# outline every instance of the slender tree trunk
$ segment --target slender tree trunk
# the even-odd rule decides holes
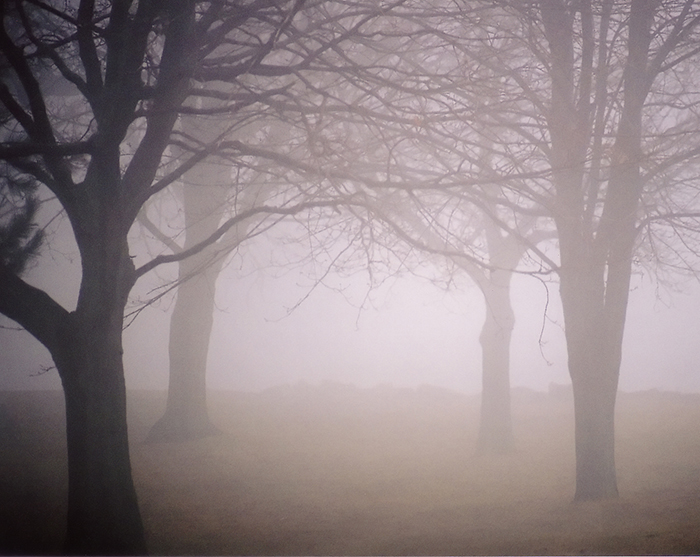
[[[234,227],[217,244],[179,263],[179,283],[176,301],[170,323],[169,352],[170,370],[166,411],[148,433],[149,442],[172,441],[183,441],[220,433],[208,416],[206,397],[207,360],[215,309],[216,283],[226,257],[242,240],[253,221],[249,220]],[[203,164],[186,173],[183,188],[183,203],[186,229],[183,249],[189,249],[206,239],[217,230],[225,207],[232,204],[226,198],[235,192],[229,164]],[[258,184],[247,183],[244,191],[237,194],[236,202],[239,208],[250,208],[256,201],[261,202],[267,194],[265,182]],[[207,130],[201,130],[202,135],[212,134],[219,128],[220,122],[212,122]],[[203,126],[201,121],[187,122],[188,127]]]
[[[180,273],[182,282],[178,288],[177,300],[171,317],[169,345],[170,373],[166,411],[149,433],[148,441],[182,441],[206,436],[218,433],[218,429],[211,424],[208,414],[206,399],[206,382],[207,358],[215,308],[215,285],[221,266],[218,262],[213,267],[199,273],[193,258],[180,263]]]
[[[481,285],[486,304],[486,316],[480,337],[482,349],[482,389],[480,422],[477,448],[477,452],[507,452],[513,449],[514,442],[511,412],[510,371],[510,346],[514,323],[514,315],[510,300],[510,282],[512,274],[510,271],[498,270],[491,273],[490,280]]]
[[[165,413],[150,430],[148,437],[149,442],[189,440],[220,433],[211,422],[207,411],[206,388],[207,361],[215,308],[216,283],[227,255],[241,242],[251,221],[233,227],[218,244],[180,262],[177,297],[170,323],[168,396]],[[224,207],[231,207],[233,203],[229,197],[235,195],[235,206],[246,208],[265,199],[267,184],[246,183],[244,190],[236,192],[231,174],[230,162],[215,161],[202,163],[185,174],[183,181],[183,203],[185,222],[185,240],[182,249],[186,250],[209,238],[219,227]],[[213,141],[221,131],[222,120],[198,118],[183,118],[182,124],[188,131],[197,130],[198,137]],[[258,128],[252,124],[248,131],[253,134]]]
[[[486,315],[480,338],[482,349],[482,389],[479,433],[477,441],[477,452],[501,453],[511,451],[514,447],[511,404],[510,365],[510,347],[515,321],[510,295],[513,272],[526,250],[523,242],[500,229],[493,219],[487,217],[483,220],[491,268],[488,272],[473,270],[469,273],[479,286],[484,297],[486,308]],[[521,223],[523,231],[531,230],[535,220]]]
[[[206,383],[207,359],[214,316],[216,282],[222,268],[224,254],[218,254],[210,249],[179,262],[179,283],[177,297],[170,323],[169,356],[170,370],[167,401],[165,413],[152,428],[148,436],[149,442],[178,441],[199,438],[218,433],[218,429],[209,420],[206,398]],[[183,249],[188,249],[209,237],[218,228],[222,215],[222,207],[226,205],[226,196],[232,191],[230,167],[224,164],[203,164],[186,174],[183,189],[183,201],[186,231]],[[217,123],[211,123],[212,129],[217,129]]]

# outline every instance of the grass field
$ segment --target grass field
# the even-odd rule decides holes
[[[653,392],[619,395],[617,410],[617,464],[620,499],[574,505],[574,461],[572,402],[569,397],[514,389],[513,410],[518,449],[511,455],[474,457],[479,398],[429,387],[413,390],[384,387],[362,389],[336,384],[313,386],[301,384],[254,393],[211,392],[210,413],[222,435],[180,444],[144,444],[145,434],[164,409],[165,393],[136,391],[129,394],[130,429],[134,475],[151,554],[230,555],[234,554],[353,555],[700,554],[700,396]],[[44,554],[60,552],[65,519],[66,473],[63,406],[59,392],[0,392],[0,553]]]

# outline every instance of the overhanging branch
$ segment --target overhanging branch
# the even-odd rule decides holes
[[[286,207],[261,206],[252,208],[237,214],[226,221],[209,237],[188,249],[175,254],[159,256],[135,270],[135,275],[137,279],[159,265],[181,261],[200,252],[207,247],[213,244],[234,226],[251,217],[262,214],[294,215],[306,210],[316,208],[336,208],[350,205],[361,206],[365,205],[356,199],[356,195],[329,200],[304,202]]]

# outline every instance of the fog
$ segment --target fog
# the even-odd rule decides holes
[[[221,434],[183,443],[147,443],[148,433],[164,411],[168,374],[167,348],[172,294],[145,308],[124,332],[128,409],[130,457],[149,546],[152,555],[348,554],[425,555],[695,554],[698,547],[699,395],[652,392],[648,390],[700,392],[700,374],[695,372],[700,288],[690,281],[671,289],[657,287],[649,277],[637,275],[631,297],[620,384],[620,392],[616,420],[616,460],[622,497],[571,505],[575,484],[573,408],[569,394],[544,393],[551,382],[568,383],[561,313],[556,285],[518,275],[511,290],[517,322],[512,347],[512,386],[533,388],[513,390],[515,452],[474,456],[479,427],[480,351],[478,340],[485,309],[478,289],[464,277],[455,277],[455,287],[447,291],[409,274],[389,279],[368,294],[365,271],[346,277],[331,275],[317,288],[306,272],[271,267],[271,247],[261,242],[250,246],[220,275],[208,378],[208,410]],[[1,329],[0,407],[12,428],[0,429],[0,441],[12,449],[0,452],[0,474],[13,480],[0,484],[0,535],[6,554],[54,554],[61,551],[65,529],[67,477],[65,408],[57,374],[46,351],[23,330]],[[75,303],[79,272],[71,246],[54,239],[41,265],[27,277],[68,307]],[[134,298],[147,299],[172,270],[164,269],[134,289]]]
[[[266,265],[272,249],[264,240],[256,240],[240,258],[222,272],[217,285],[217,309],[209,353],[208,384],[213,389],[256,391],[283,384],[337,382],[365,387],[386,384],[398,387],[415,387],[426,384],[474,394],[480,390],[480,348],[478,339],[485,308],[479,290],[463,275],[449,291],[409,274],[391,278],[368,294],[366,271],[346,277],[331,274],[324,285],[316,286],[303,270],[287,270]],[[700,376],[694,363],[700,359],[700,346],[696,341],[700,332],[700,287],[688,279],[672,289],[657,285],[649,276],[635,275],[629,308],[619,389],[629,391],[653,389],[700,392]],[[545,283],[527,276],[516,276],[511,293],[517,319],[511,353],[511,385],[546,391],[551,382],[568,383],[562,318],[556,282]],[[168,374],[168,326],[174,298],[170,294],[144,310],[124,332],[126,383],[132,389],[167,389]],[[0,333],[0,390],[60,388],[60,382],[47,351],[26,332],[15,330],[15,324],[3,317]],[[55,236],[40,266],[30,271],[30,281],[46,290],[69,308],[76,301],[79,269],[70,243]],[[149,297],[159,277],[151,277],[149,282],[136,284],[135,297]]]

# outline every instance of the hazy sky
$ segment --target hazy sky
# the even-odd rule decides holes
[[[480,390],[480,350],[478,338],[483,316],[483,303],[478,290],[465,279],[461,289],[447,292],[409,275],[389,282],[371,296],[373,307],[359,311],[340,294],[323,288],[316,289],[307,301],[288,316],[285,308],[293,306],[308,290],[309,280],[295,272],[276,277],[270,270],[248,271],[242,277],[239,269],[228,268],[218,282],[217,311],[210,350],[209,383],[212,387],[243,390],[257,390],[282,383],[336,381],[366,386],[388,383],[398,386],[415,386],[425,383],[473,393]],[[620,385],[623,390],[651,389],[700,391],[700,342],[700,286],[688,281],[684,293],[657,292],[649,279],[637,277],[629,309]],[[545,286],[529,277],[516,278],[512,294],[516,315],[516,328],[512,350],[512,385],[545,390],[551,381],[568,382],[561,314],[556,283],[549,284],[550,298],[546,320],[543,313],[546,296]],[[128,387],[163,389],[167,386],[167,332],[171,300],[147,309],[125,332],[125,360]],[[0,389],[57,388],[61,385],[55,370],[37,376],[43,367],[52,366],[47,352],[25,332],[0,329]],[[76,269],[65,263],[61,246],[56,244],[40,271],[35,271],[33,281],[67,304],[75,297]],[[352,279],[336,279],[347,288],[347,297],[357,305],[364,299],[366,276],[360,274]],[[74,286],[67,291],[59,290],[58,276]],[[542,344],[538,343],[544,320]],[[12,326],[4,317],[1,324]]]

